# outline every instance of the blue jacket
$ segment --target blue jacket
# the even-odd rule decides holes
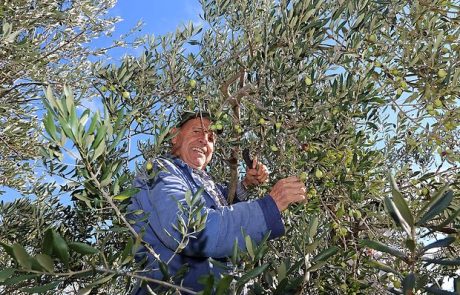
[[[190,239],[186,247],[172,258],[168,265],[169,273],[175,274],[183,265],[187,265],[189,269],[182,281],[175,283],[199,292],[204,287],[197,281],[201,276],[211,274],[218,276],[225,271],[210,263],[209,258],[213,258],[221,261],[232,254],[233,245],[236,240],[240,249],[245,249],[245,245],[242,230],[258,244],[269,231],[271,240],[284,234],[284,227],[280,213],[273,199],[269,195],[253,201],[244,201],[228,206],[225,200],[227,193],[226,188],[215,184],[205,172],[193,169],[177,157],[158,157],[154,162],[153,170],[151,174],[156,176],[151,179],[145,175],[139,175],[135,181],[135,186],[141,190],[131,198],[131,203],[128,208],[128,212],[141,209],[145,214],[133,214],[129,217],[135,220],[134,229],[143,235],[143,240],[153,248],[163,262],[169,261],[182,237],[174,227],[177,223],[177,216],[181,213],[178,208],[178,202],[185,204],[185,195],[188,190],[195,194],[200,188],[205,188],[200,198],[204,205],[202,214],[207,213],[206,227],[196,235],[196,239]],[[143,247],[137,253],[137,259],[147,259],[148,277],[162,280],[163,276],[159,268],[158,261]],[[244,197],[245,191],[240,184],[237,191],[237,197]],[[145,287],[140,287],[134,294],[147,294]]]

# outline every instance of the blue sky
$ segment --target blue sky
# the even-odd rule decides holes
[[[199,15],[201,12],[201,4],[196,0],[119,0],[115,6],[109,13],[113,16],[118,16],[122,18],[121,22],[117,23],[113,34],[113,38],[117,38],[121,35],[125,34],[138,23],[139,19],[143,21],[144,25],[141,32],[139,32],[139,36],[147,34],[158,36],[175,31],[178,26],[192,22],[197,25],[201,23]],[[6,194],[0,195],[0,201],[7,202],[13,200],[19,196],[18,192],[4,187],[0,187],[0,191],[5,191]],[[100,47],[109,46],[111,42],[109,39],[100,38],[102,39],[95,41],[95,45]],[[114,60],[125,53],[127,48],[111,52]]]
[[[117,32],[127,31],[131,27],[132,27],[141,19],[145,22],[144,33],[159,35],[175,30],[178,25],[190,22],[200,22],[199,15],[201,11],[201,6],[198,0],[119,0],[111,14],[122,17],[123,21],[117,25]]]
[[[118,38],[123,34],[128,33],[131,28],[135,27],[138,21],[142,20],[143,24],[142,31],[138,33],[140,37],[147,34],[157,36],[176,31],[176,28],[185,24],[191,22],[195,25],[200,25],[202,21],[199,16],[202,10],[201,5],[198,0],[119,0],[109,14],[121,17],[122,21],[116,24],[115,31],[112,37]],[[97,46],[111,45],[108,40],[101,39],[96,42]],[[110,52],[114,57],[124,54],[123,49]]]

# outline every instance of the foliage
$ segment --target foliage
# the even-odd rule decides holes
[[[206,294],[240,293],[244,289],[251,294],[386,294],[414,294],[418,291],[441,294],[444,279],[453,278],[458,292],[458,262],[459,190],[458,184],[459,126],[459,5],[456,1],[264,1],[230,1],[202,0],[203,18],[208,25],[201,29],[190,24],[166,36],[147,37],[140,56],[126,56],[118,65],[95,63],[92,68],[95,78],[91,91],[97,91],[99,99],[92,109],[82,103],[88,92],[78,87],[49,87],[44,90],[43,140],[42,159],[49,174],[67,180],[65,185],[37,185],[35,201],[20,200],[0,206],[2,252],[0,259],[6,267],[0,273],[0,281],[6,291],[40,292],[46,290],[74,288],[85,294],[91,292],[128,293],[135,279],[153,280],[144,277],[145,266],[134,262],[133,255],[144,240],[132,230],[128,216],[143,212],[125,212],[126,204],[135,192],[129,185],[135,169],[148,173],[148,160],[168,151],[168,132],[175,115],[180,110],[207,110],[217,118],[212,128],[222,130],[211,170],[216,179],[235,185],[240,169],[241,150],[247,148],[270,168],[271,182],[252,191],[254,198],[265,193],[277,179],[291,175],[302,175],[308,186],[308,203],[290,206],[283,214],[287,234],[280,240],[255,244],[247,236],[245,250],[235,247],[229,275],[216,282],[212,277],[204,279]],[[177,252],[200,229],[206,216],[199,216],[195,196],[189,196],[187,206],[181,207],[188,217],[175,227],[184,235]],[[27,213],[39,217],[40,222],[18,222],[18,215]],[[172,278],[166,274],[162,287],[190,292],[172,284]],[[57,200],[66,196],[72,197],[73,206],[65,207]],[[17,239],[29,230],[33,233],[26,241]]]
[[[38,157],[36,145],[42,144],[39,135],[41,128],[35,111],[41,109],[41,85],[53,85],[59,88],[65,82],[79,89],[88,99],[91,93],[86,93],[91,85],[90,76],[91,68],[90,57],[105,54],[109,48],[98,48],[92,49],[85,44],[102,35],[109,35],[117,18],[110,18],[106,16],[108,10],[116,2],[111,0],[97,1],[58,1],[54,0],[38,1],[22,0],[18,1],[1,1],[0,6],[0,79],[0,185],[23,189],[26,184],[30,186],[31,181],[27,182],[27,177],[34,177],[30,160]],[[18,175],[19,170],[22,174]]]

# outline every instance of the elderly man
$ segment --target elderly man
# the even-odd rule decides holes
[[[171,155],[157,158],[154,162],[150,175],[138,176],[134,185],[141,190],[132,199],[128,210],[132,211],[141,209],[145,214],[135,216],[136,221],[134,228],[143,235],[143,240],[151,246],[163,262],[163,270],[167,264],[168,272],[174,276],[185,264],[187,271],[174,283],[198,292],[204,288],[198,281],[201,276],[211,274],[218,277],[224,270],[211,263],[210,258],[221,261],[232,255],[233,246],[236,241],[241,249],[245,248],[243,232],[258,244],[268,232],[270,240],[284,235],[284,227],[280,213],[292,203],[304,201],[306,189],[303,183],[296,177],[288,177],[277,182],[266,196],[252,201],[244,201],[247,195],[246,187],[268,181],[268,171],[265,165],[255,162],[247,169],[245,178],[237,185],[237,197],[240,201],[232,205],[227,204],[226,198],[227,192],[226,187],[215,183],[205,170],[212,157],[217,137],[211,129],[212,122],[208,113],[186,113],[173,130],[172,147]],[[199,197],[203,205],[202,215],[207,214],[206,224],[203,230],[188,240],[187,246],[178,253],[177,248],[183,236],[177,231],[178,215],[184,214],[179,208],[178,203],[185,204],[185,196],[188,191],[195,193],[201,188],[205,188]],[[145,259],[147,267],[153,269],[148,275],[156,279],[163,279],[164,275],[156,258],[143,247],[137,254],[140,259]],[[146,285],[139,287],[136,294],[147,294]]]

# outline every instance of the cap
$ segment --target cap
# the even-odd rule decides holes
[[[188,111],[184,111],[180,116],[180,118],[176,126],[178,128],[182,126],[188,121],[192,119],[199,118],[206,118],[210,120],[212,120],[210,113],[203,111],[194,112]]]

